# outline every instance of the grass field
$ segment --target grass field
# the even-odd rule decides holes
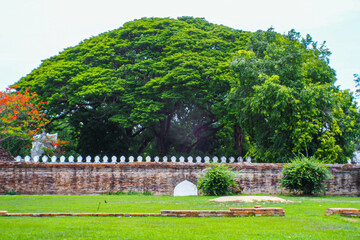
[[[324,216],[325,209],[338,207],[349,208],[360,208],[360,198],[334,197],[304,197],[278,196],[296,202],[291,204],[279,203],[216,203],[207,201],[213,197],[200,196],[188,197],[158,196],[130,195],[88,195],[86,196],[0,196],[0,210],[5,210],[10,213],[27,212],[31,213],[36,212],[101,212],[146,213],[160,213],[160,210],[226,210],[231,207],[251,207],[260,204],[264,207],[283,207],[287,216],[281,217],[192,218],[146,217],[0,217],[0,239],[148,239],[259,239],[360,239],[360,218],[341,217],[336,215]]]

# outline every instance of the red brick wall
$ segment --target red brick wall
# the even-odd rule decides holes
[[[135,191],[139,192],[150,191],[156,194],[173,194],[173,190],[177,184],[186,179],[194,183],[200,173],[206,166],[206,164],[181,163],[144,163],[98,164],[65,164],[10,162],[0,162],[0,194],[13,191],[20,194],[94,194],[103,193],[111,191]],[[237,175],[237,179],[243,188],[243,193],[250,194],[279,194],[282,190],[278,188],[281,176],[282,164],[242,163],[237,164],[232,164]],[[327,195],[360,196],[360,165],[329,165],[334,177],[329,181]]]

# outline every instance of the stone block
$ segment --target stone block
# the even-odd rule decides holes
[[[325,211],[325,215],[329,215],[336,214],[344,216],[351,216],[355,217],[360,216],[360,209],[350,208],[329,208]]]
[[[9,213],[7,211],[0,211],[0,216],[5,216]]]

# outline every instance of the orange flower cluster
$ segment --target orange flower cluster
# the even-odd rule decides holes
[[[9,88],[4,91],[0,91],[0,142],[11,136],[20,138],[29,139],[36,134],[42,131],[47,123],[49,122],[45,117],[46,113],[44,107],[48,102],[37,102],[38,96],[36,93],[30,93],[28,88],[23,92],[19,92],[14,89]]]
[[[44,150],[46,155],[47,155],[50,157],[55,155],[56,156],[60,156],[64,154],[65,154],[62,150],[65,145],[69,144],[69,142],[60,140],[59,138],[55,141],[48,138],[44,140],[44,145],[47,146]],[[54,147],[49,147],[52,146]]]

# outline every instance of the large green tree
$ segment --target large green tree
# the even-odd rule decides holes
[[[30,86],[49,102],[48,112],[53,118],[54,126],[70,126],[73,132],[73,138],[76,143],[77,151],[83,154],[156,154],[162,155],[179,153],[220,154],[235,154],[242,149],[240,140],[237,147],[233,139],[237,133],[234,129],[235,121],[229,123],[224,99],[230,88],[229,80],[232,76],[229,64],[232,54],[246,47],[248,33],[209,23],[203,19],[183,17],[178,19],[146,18],[126,23],[123,27],[86,40],[74,47],[66,49],[58,55],[45,60],[40,67],[34,70],[27,76],[21,79],[17,85],[21,87]],[[223,143],[228,144],[224,149]]]
[[[286,36],[276,33],[272,30],[249,33],[210,23],[203,19],[187,17],[176,19],[146,18],[126,23],[120,28],[83,41],[75,47],[71,47],[46,60],[36,69],[16,84],[22,88],[29,86],[49,103],[46,110],[52,121],[47,127],[54,131],[64,128],[63,134],[72,138],[70,145],[79,153],[85,155],[105,154],[109,155],[130,154],[168,155],[173,154],[248,155],[256,157],[260,161],[285,161],[299,153],[314,155],[328,162],[344,162],[352,154],[358,134],[359,115],[353,97],[349,92],[339,90],[335,85],[335,71],[329,67],[328,57],[331,52],[323,45],[318,45],[308,36],[300,41],[300,35],[293,30]]]
[[[236,77],[229,98],[229,102],[237,116],[240,127],[244,130],[251,145],[250,156],[256,157],[259,161],[276,162],[285,162],[298,154],[313,155],[326,162],[344,162],[351,157],[356,145],[356,140],[359,133],[359,115],[353,95],[347,91],[341,91],[335,84],[335,71],[329,67],[329,51],[324,44],[319,45],[308,36],[300,41],[300,35],[294,31],[290,31],[287,36],[275,33],[272,28],[267,31],[259,31],[251,35],[248,49],[239,51],[232,64]]]

